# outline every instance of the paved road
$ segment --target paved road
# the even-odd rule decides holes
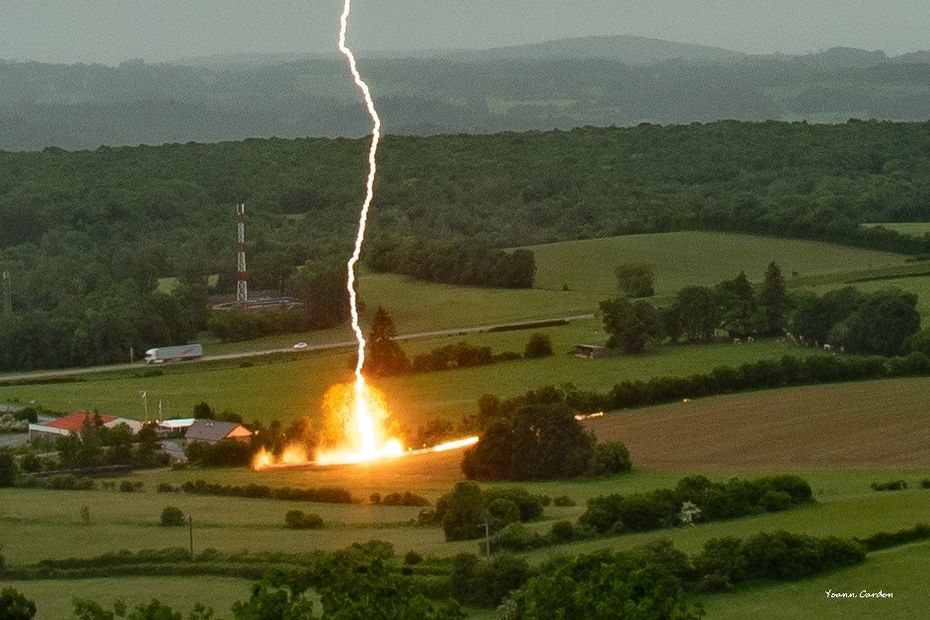
[[[594,314],[585,314],[548,319],[439,330],[398,335],[394,340],[409,340],[495,331],[500,331],[530,327],[542,321],[574,321],[592,319]],[[185,364],[237,359],[284,353],[299,353],[346,348],[355,346],[355,340],[313,345],[297,350],[291,347],[239,352],[207,356],[186,362]],[[24,373],[0,375],[0,381],[12,381],[40,379],[133,369],[143,367],[142,362],[134,364],[120,364],[80,368],[37,371]]]

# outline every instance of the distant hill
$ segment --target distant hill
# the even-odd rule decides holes
[[[645,65],[676,60],[691,62],[728,62],[744,58],[746,54],[722,48],[669,41],[632,35],[614,35],[569,38],[523,45],[501,47],[479,52],[457,52],[451,56],[457,59],[530,59],[539,60],[560,58],[609,60],[632,65]]]
[[[415,135],[561,129],[585,126],[627,126],[641,123],[680,124],[721,120],[803,120],[824,123],[845,122],[848,118],[923,121],[930,119],[930,51],[916,52],[890,58],[883,52],[840,47],[803,55],[748,55],[724,49],[631,36],[610,36],[567,39],[481,51],[429,50],[414,52],[369,51],[360,54],[364,71],[382,111],[387,133]],[[210,142],[251,137],[362,136],[370,129],[339,55],[285,54],[239,54],[180,59],[176,63],[150,64],[135,60],[112,67],[100,65],[61,65],[0,61],[0,150],[38,150],[50,145],[74,150],[107,145],[158,144],[189,141]]]

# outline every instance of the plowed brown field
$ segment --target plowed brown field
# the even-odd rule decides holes
[[[930,378],[915,378],[782,389],[722,396],[616,413],[586,423],[600,441],[621,440],[628,446],[635,467],[667,469],[753,467],[930,467]]]

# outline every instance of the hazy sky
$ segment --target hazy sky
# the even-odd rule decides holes
[[[783,52],[798,53],[840,45],[884,50],[892,55],[930,47],[930,0],[381,0],[354,0],[350,42],[356,49],[480,48],[583,35],[631,34],[725,47],[753,53]],[[0,58],[57,62],[100,62],[114,64],[131,57],[157,63],[168,58],[238,52],[321,52],[334,49],[338,16],[343,0],[157,0],[0,0]]]

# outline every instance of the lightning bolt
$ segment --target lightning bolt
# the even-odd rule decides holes
[[[347,289],[349,295],[351,316],[351,325],[358,344],[358,351],[355,372],[355,384],[356,402],[361,406],[361,397],[364,391],[365,381],[362,372],[365,360],[366,341],[359,324],[359,316],[355,284],[356,280],[355,268],[360,257],[366,231],[368,215],[374,194],[374,183],[377,172],[376,156],[381,136],[381,120],[376,109],[369,87],[360,75],[354,54],[346,43],[348,21],[351,11],[351,0],[345,0],[343,11],[341,15],[338,47],[348,64],[353,80],[363,97],[372,123],[372,138],[368,154],[369,170],[366,185],[366,193],[359,217],[358,226],[353,253],[347,263],[348,280]]]

